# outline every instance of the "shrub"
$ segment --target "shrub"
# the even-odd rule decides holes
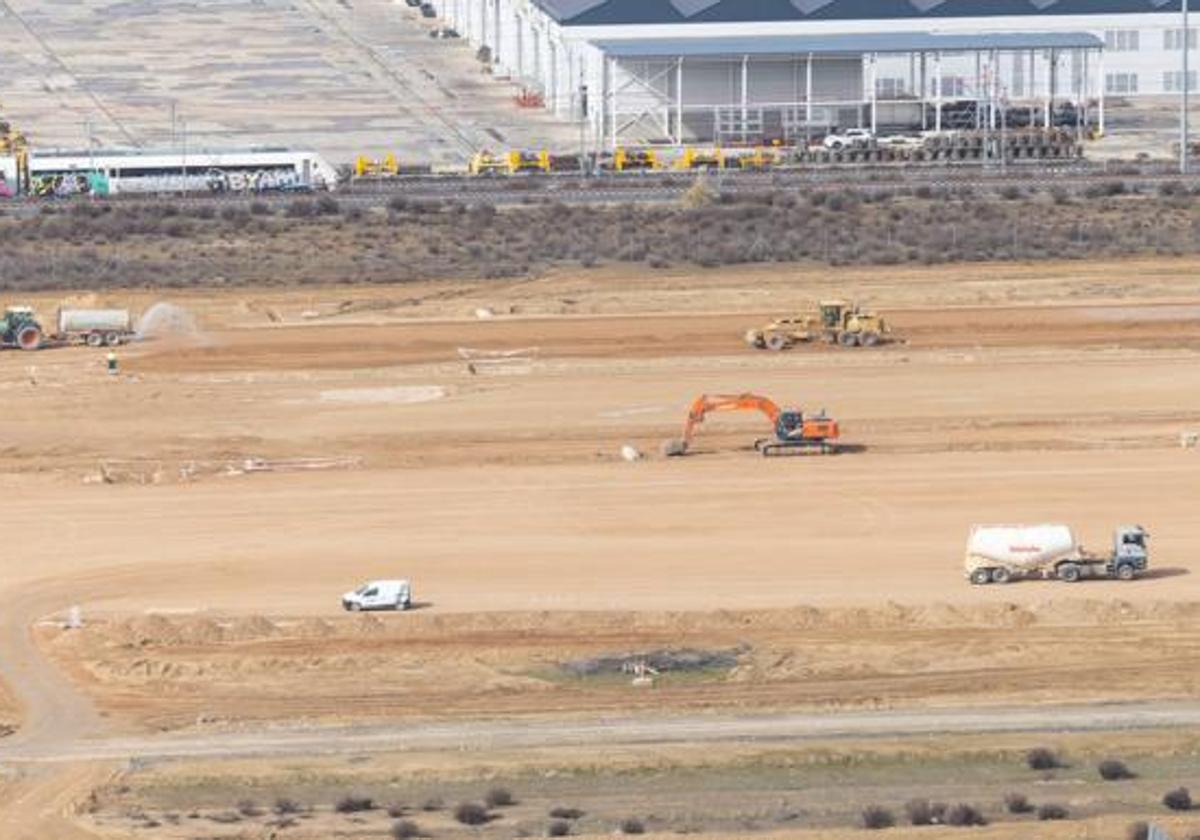
[[[340,211],[340,206],[336,199],[327,195],[323,195],[316,201],[316,212],[320,215],[337,215]]]
[[[1001,191],[1001,195],[1004,199],[1012,201],[1019,200],[1023,195],[1021,188],[1015,185],[1006,185]]]
[[[261,816],[263,812],[253,800],[244,799],[237,802],[237,811],[242,815],[248,817],[254,817]]]
[[[1037,809],[1037,818],[1043,821],[1066,820],[1069,815],[1067,808],[1061,805],[1048,803],[1041,806]]]
[[[249,210],[252,215],[257,216],[267,216],[272,215],[272,211],[270,207],[267,203],[260,201],[255,201],[250,204]]]
[[[403,804],[395,803],[396,804],[389,805],[386,810],[387,815],[393,819],[403,817],[407,810],[407,809]]]
[[[556,819],[573,820],[577,820],[584,816],[585,812],[577,808],[560,806],[550,809],[549,816]]]
[[[1150,828],[1148,823],[1144,821],[1139,821],[1129,825],[1126,832],[1126,840],[1148,840]]]
[[[286,797],[280,797],[275,799],[273,806],[273,811],[277,814],[282,815],[296,813],[301,810],[300,804],[294,800]]]
[[[1035,808],[1024,794],[1016,793],[1010,793],[1005,796],[1004,801],[1006,810],[1011,814],[1023,814],[1032,812]]]
[[[1046,748],[1036,748],[1030,750],[1026,756],[1026,762],[1030,769],[1041,771],[1056,769],[1062,767],[1062,765],[1057,755],[1052,751]]]
[[[501,787],[495,787],[488,791],[485,798],[485,802],[489,808],[493,808],[508,807],[514,805],[516,801],[513,795],[508,789]]]
[[[353,813],[372,810],[375,808],[375,802],[369,797],[350,794],[344,796],[337,801],[335,805],[335,811],[338,813]]]
[[[1118,760],[1109,759],[1100,762],[1098,766],[1098,771],[1102,779],[1109,781],[1117,781],[1135,778],[1136,774],[1131,771],[1123,762]]]
[[[1164,795],[1162,801],[1165,807],[1174,811],[1185,811],[1190,810],[1192,806],[1192,802],[1189,791],[1185,788],[1181,787],[1170,791]]]
[[[571,827],[570,823],[564,820],[557,820],[550,823],[547,830],[547,836],[552,837],[562,837],[569,836],[571,832]]]
[[[644,824],[639,820],[635,818],[627,818],[621,822],[619,827],[620,833],[628,835],[642,835],[645,831]]]
[[[442,799],[438,797],[431,797],[422,802],[421,810],[427,812],[434,812],[442,810],[444,807],[444,803]]]
[[[461,803],[454,809],[454,816],[455,820],[464,825],[475,826],[487,824],[491,819],[491,815],[486,807],[477,803]]]
[[[393,824],[390,833],[392,838],[396,840],[408,840],[408,838],[419,838],[425,836],[418,824],[411,820],[399,820]]]
[[[959,803],[946,810],[945,823],[952,826],[982,826],[988,823],[980,811],[972,805]]]
[[[307,199],[298,199],[289,203],[286,208],[285,215],[290,218],[308,218],[313,216],[316,211],[316,207],[313,202]]]
[[[943,822],[946,810],[946,805],[939,803],[931,803],[925,799],[914,799],[907,803],[905,807],[906,814],[911,824],[915,826],[935,825]]]
[[[874,830],[889,828],[895,825],[895,821],[893,815],[889,810],[879,806],[869,806],[862,811],[861,817],[864,828]]]

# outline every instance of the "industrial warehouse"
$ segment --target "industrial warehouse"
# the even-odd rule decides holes
[[[432,4],[474,43],[485,47],[502,72],[543,93],[547,109],[565,117],[586,116],[594,134],[608,143],[714,141],[776,133],[788,137],[818,129],[885,124],[933,129],[940,104],[952,100],[997,103],[1014,110],[1041,110],[1045,123],[1056,103],[1095,110],[1087,119],[1103,131],[1105,96],[1137,97],[1176,94],[1181,90],[1179,2],[1159,0],[1048,0],[895,0],[866,4],[849,0],[799,0],[773,3],[726,0],[436,0]],[[1195,48],[1194,29],[1187,40]]]

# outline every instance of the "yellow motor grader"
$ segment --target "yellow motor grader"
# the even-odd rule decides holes
[[[873,347],[889,339],[890,329],[882,316],[853,303],[840,300],[827,300],[819,303],[817,316],[805,315],[774,320],[761,328],[748,330],[744,338],[751,347],[781,352],[798,343],[820,340],[846,347]]]

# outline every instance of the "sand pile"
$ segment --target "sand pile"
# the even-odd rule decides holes
[[[218,643],[224,639],[224,631],[220,624],[210,618],[198,618],[180,622],[178,629],[180,641],[186,644],[204,645]]]
[[[273,622],[261,616],[246,616],[237,619],[225,629],[224,634],[225,639],[233,641],[250,641],[272,637],[277,634],[278,628]]]
[[[147,616],[132,619],[124,623],[124,634],[130,643],[140,646],[177,644],[181,639],[179,628],[170,620],[160,615],[152,614]]]
[[[360,635],[375,635],[382,634],[386,629],[386,624],[375,615],[365,614],[357,618],[353,625],[353,632]]]
[[[299,622],[292,630],[293,634],[302,638],[314,639],[327,638],[333,635],[335,631],[333,626],[320,618],[310,617]]]

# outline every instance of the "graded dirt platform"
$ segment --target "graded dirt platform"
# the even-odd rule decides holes
[[[189,293],[171,299],[197,314],[203,329],[122,349],[120,377],[105,376],[102,354],[84,349],[0,354],[0,389],[8,406],[0,473],[9,519],[20,526],[22,554],[3,561],[1,671],[27,709],[20,739],[66,749],[74,732],[139,733],[161,728],[219,732],[269,721],[352,724],[482,716],[872,709],[1098,701],[1193,701],[1200,689],[1190,664],[1197,643],[1199,522],[1193,512],[1200,452],[1180,445],[1200,425],[1200,291],[1188,260],[845,273],[842,284],[826,273],[757,269],[720,276],[565,274],[523,283]],[[1140,523],[1151,531],[1152,573],[1135,582],[1030,583],[973,588],[962,578],[962,549],[971,523],[1066,521],[1099,550],[1116,524]],[[762,460],[750,445],[769,431],[760,416],[715,415],[701,430],[691,457],[660,457],[696,394],[744,390],[838,418],[847,448],[841,455]],[[739,339],[745,328],[838,291],[886,312],[901,341],[870,351],[808,345],[780,355],[748,349]],[[367,578],[411,577],[420,610],[407,615],[345,617],[338,596]],[[650,694],[630,687],[628,671],[662,654],[671,662]],[[148,306],[148,294],[74,296],[73,303]],[[83,631],[60,629],[69,604],[83,607]],[[570,668],[595,659],[608,664],[579,678]],[[1103,805],[1091,814],[1136,813],[1134,805]],[[630,464],[619,453],[627,443],[647,456]],[[58,732],[54,704],[76,725]]]

